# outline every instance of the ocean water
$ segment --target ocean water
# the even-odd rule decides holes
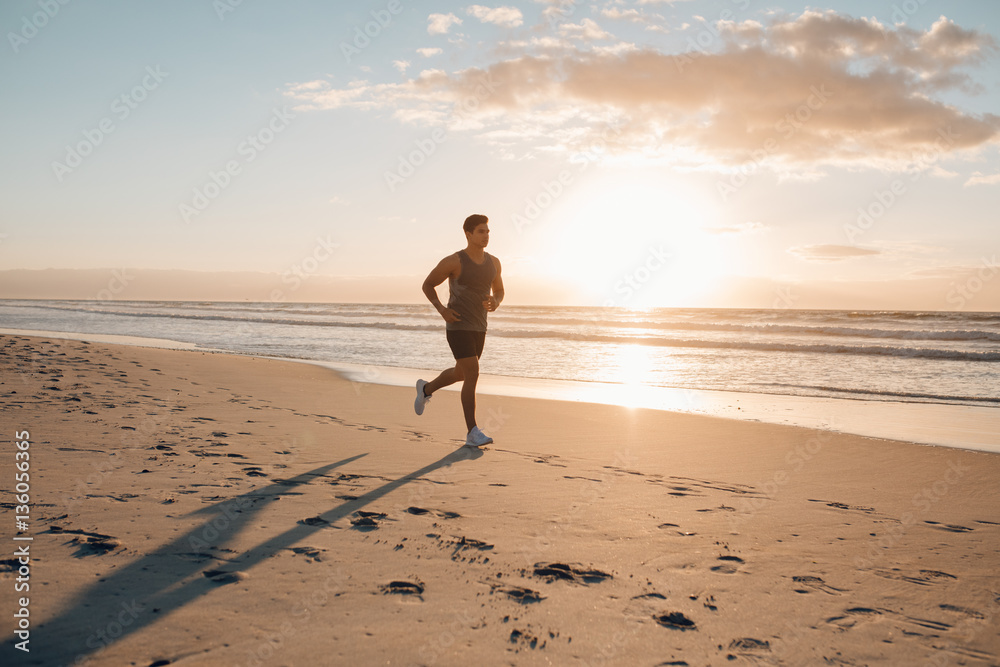
[[[504,306],[492,315],[481,372],[500,376],[704,390],[915,403],[932,403],[1000,408],[1000,313],[855,311],[816,311],[769,309],[624,309]],[[36,301],[0,300],[0,328],[24,329],[161,338],[240,353],[369,366],[441,370],[453,362],[445,340],[443,321],[429,305],[416,305],[104,301]]]

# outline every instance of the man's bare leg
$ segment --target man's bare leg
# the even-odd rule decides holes
[[[463,380],[463,377],[456,363],[456,366],[443,371],[433,380],[427,383],[424,388],[425,394],[429,396],[439,389],[452,384]]]
[[[468,357],[457,360],[456,367],[462,375],[464,379],[461,395],[462,404],[468,431],[470,431],[477,425],[475,417],[476,405],[476,389],[479,373],[479,362],[477,357]]]
[[[464,382],[461,392],[461,398],[467,427],[469,431],[476,426],[475,414],[476,402],[475,395],[479,372],[479,363],[477,357],[468,357],[457,360],[455,367],[444,370],[433,380],[424,385],[424,393],[429,396],[439,389],[457,382]]]

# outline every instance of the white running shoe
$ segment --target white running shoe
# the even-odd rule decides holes
[[[427,382],[421,379],[416,382],[416,388],[417,394],[414,405],[414,408],[417,415],[422,415],[426,403],[430,400],[431,396],[425,394],[424,388]]]
[[[466,446],[479,447],[488,444],[493,443],[493,439],[488,436],[480,430],[478,426],[476,426],[467,434]]]

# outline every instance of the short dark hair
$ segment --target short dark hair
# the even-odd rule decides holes
[[[473,233],[476,227],[482,224],[486,224],[490,221],[487,216],[480,214],[473,214],[466,218],[463,225],[463,230],[467,233]]]

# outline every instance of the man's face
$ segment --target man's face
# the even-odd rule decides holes
[[[489,228],[487,223],[483,223],[476,227],[471,234],[467,233],[470,242],[474,245],[484,248],[488,245],[489,239]]]

